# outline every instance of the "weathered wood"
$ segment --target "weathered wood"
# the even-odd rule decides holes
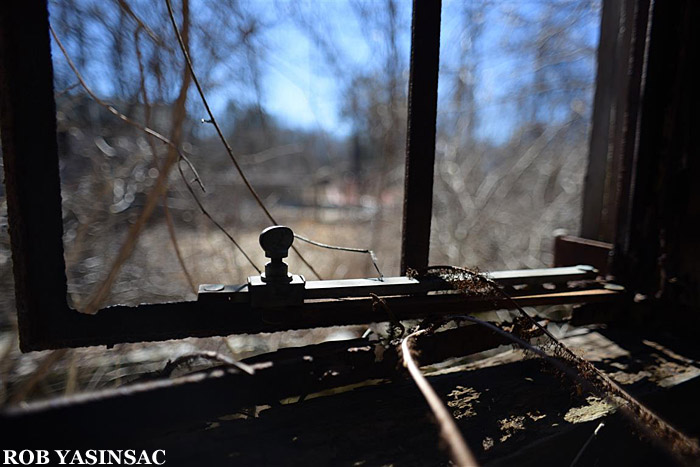
[[[581,236],[588,239],[611,241],[603,236],[606,181],[610,147],[611,125],[614,121],[615,99],[618,91],[615,76],[619,63],[615,60],[619,46],[621,13],[625,2],[613,1],[603,1],[597,59],[596,89],[594,99],[588,164],[584,182],[583,203],[581,222]]]
[[[629,0],[626,13],[633,16],[626,23],[631,35],[627,59],[628,69],[626,84],[627,95],[620,96],[625,105],[618,105],[617,119],[623,120],[620,130],[616,135],[614,143],[615,158],[619,160],[619,169],[616,174],[617,182],[617,206],[614,255],[611,267],[612,274],[624,276],[629,269],[626,265],[629,246],[631,224],[630,209],[632,198],[633,177],[639,144],[639,136],[642,106],[646,84],[647,55],[651,9],[650,0]]]
[[[700,113],[697,108],[700,97],[700,33],[696,25],[700,22],[700,3],[690,0],[675,2],[654,2],[648,45],[648,56],[645,79],[641,95],[641,117],[636,135],[638,140],[630,186],[632,190],[627,211],[627,222],[620,243],[620,274],[633,290],[648,297],[660,298],[696,311],[700,306],[700,238],[693,223],[700,213],[700,185],[697,181],[700,176]]]
[[[165,379],[135,384],[114,390],[108,390],[30,404],[24,407],[7,409],[0,413],[0,426],[13,426],[15,430],[28,430],[35,434],[24,433],[28,440],[36,439],[46,433],[31,427],[56,426],[69,419],[75,431],[64,436],[92,441],[118,436],[127,439],[136,439],[174,424],[201,421],[256,404],[272,404],[287,397],[301,396],[377,378],[382,379],[394,378],[402,373],[396,348],[362,338],[348,341],[331,342],[299,348],[285,349],[243,360],[255,372],[252,376],[235,368],[220,368],[171,380]],[[423,350],[419,361],[424,365],[493,348],[508,342],[503,337],[474,326],[467,326],[422,337],[415,342]],[[97,433],[92,433],[88,421],[97,419],[111,421]],[[129,433],[121,433],[119,426],[130,426]]]
[[[375,364],[375,354],[362,340],[280,351],[274,364],[264,363],[269,355],[246,360],[260,372],[276,376],[249,390],[250,380],[228,374],[205,376],[198,384],[174,385],[171,394],[161,392],[167,383],[151,383],[151,392],[132,390],[125,400],[72,397],[72,403],[46,403],[0,414],[0,427],[11,446],[73,449],[77,447],[166,449],[168,465],[216,465],[233,463],[244,465],[351,465],[447,465],[447,455],[439,448],[438,431],[422,398],[412,381],[397,377],[392,382],[295,402],[241,410],[239,395],[247,395],[249,404],[293,393],[305,381],[313,382],[309,389],[322,389],[328,383],[346,384],[345,371]],[[654,464],[673,465],[667,454],[647,439],[641,439],[634,426],[575,388],[569,380],[553,372],[541,360],[509,361],[506,354],[458,368],[428,378],[447,405],[480,462],[490,465],[569,465],[601,420],[607,426],[581,459],[584,465]],[[693,403],[700,384],[696,369],[685,358],[698,358],[697,345],[665,348],[675,341],[654,334],[634,335],[617,330],[574,337],[571,344],[587,349],[594,343],[596,366],[614,375],[626,388],[656,412],[693,437],[700,433],[700,407]],[[415,345],[424,356],[433,351],[424,340]],[[680,371],[689,372],[685,382],[677,379]],[[305,372],[315,371],[308,380]]]
[[[625,137],[627,133],[628,117],[631,113],[637,112],[638,101],[628,99],[631,86],[637,88],[640,77],[636,72],[634,55],[631,51],[635,41],[636,23],[637,17],[635,13],[639,2],[635,0],[623,0],[622,6],[617,47],[614,59],[615,67],[612,86],[616,89],[616,93],[611,124],[611,131],[609,143],[610,150],[605,182],[604,201],[600,231],[600,239],[610,242],[615,242],[618,223],[618,204],[621,199],[621,190],[620,183],[624,181],[621,176],[621,170],[623,163],[625,143]]]
[[[20,341],[22,345],[47,341],[58,316],[67,310],[67,290],[62,238],[63,233],[58,154],[56,135],[56,112],[53,95],[53,75],[50,48],[46,2],[41,0],[0,2],[0,117],[2,124],[2,143],[9,230],[11,241]]]

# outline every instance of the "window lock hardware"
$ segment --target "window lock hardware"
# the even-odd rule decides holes
[[[265,272],[258,276],[249,276],[246,284],[233,285],[219,284],[200,284],[197,301],[201,304],[218,306],[223,304],[248,303],[256,309],[295,307],[303,305],[305,301],[356,298],[368,298],[371,293],[380,296],[426,295],[432,293],[453,293],[453,287],[449,282],[437,277],[414,278],[405,276],[377,278],[324,280],[316,280],[306,281],[303,276],[288,273],[288,266],[284,261],[294,240],[294,233],[288,226],[273,226],[264,230],[259,237],[260,244],[270,261],[265,267]],[[529,287],[535,293],[547,284],[556,285],[558,290],[566,284],[584,284],[597,281],[598,271],[591,266],[581,265],[564,267],[490,272],[489,277],[504,287]]]
[[[274,308],[303,305],[306,280],[302,275],[290,274],[288,270],[288,266],[283,259],[287,257],[290,248],[294,241],[294,234],[291,228],[284,226],[278,225],[265,228],[259,236],[259,242],[266,255],[270,260],[265,266],[265,272],[258,276],[248,276],[248,289],[250,296],[250,303],[253,308]]]

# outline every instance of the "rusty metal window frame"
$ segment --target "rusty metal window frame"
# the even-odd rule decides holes
[[[619,1],[603,0],[602,5],[595,91],[589,151],[589,160],[584,185],[581,222],[581,237],[591,240],[617,244],[622,247],[627,242],[629,205],[632,185],[632,174],[635,155],[638,151],[639,130],[648,48],[653,2],[649,0],[627,0]]]
[[[6,188],[21,350],[25,351],[94,345],[113,345],[119,343],[264,332],[374,322],[388,319],[372,311],[372,300],[368,297],[342,301],[335,299],[316,301],[285,313],[283,320],[266,319],[263,311],[251,309],[250,302],[201,301],[146,304],[134,307],[119,305],[108,307],[93,315],[82,314],[69,307],[62,237],[63,233],[53,78],[46,0],[33,0],[22,2],[2,2],[0,10],[0,111]],[[401,263],[402,275],[409,268],[420,270],[428,266],[435,144],[441,1],[414,0],[408,104],[408,125]],[[423,292],[411,295],[395,295],[387,299],[398,319],[419,318],[443,309],[447,313],[465,305],[462,297],[448,294],[427,295]],[[599,290],[592,293],[530,294],[517,298],[522,305],[605,300],[610,298],[609,292]],[[569,271],[517,271],[504,275],[526,283],[533,277],[567,279]],[[470,304],[471,309],[507,308],[506,302],[483,299]],[[573,271],[575,277],[590,275],[588,271]]]

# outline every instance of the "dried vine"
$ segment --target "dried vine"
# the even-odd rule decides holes
[[[577,355],[532,317],[498,284],[485,274],[473,269],[451,266],[434,266],[422,271],[409,271],[410,277],[438,277],[450,283],[454,289],[468,295],[485,295],[503,299],[511,303],[525,321],[546,336],[547,343],[535,352],[538,356],[544,357],[549,362],[560,362],[569,370],[564,372],[570,375],[574,373],[577,381],[583,381],[587,387],[619,409],[635,426],[643,434],[663,447],[682,463],[696,462],[700,457],[700,448],[695,440],[688,437],[655,414],[587,360]],[[522,348],[523,340],[492,325]],[[481,324],[486,323],[471,317],[460,317]],[[528,345],[528,349],[536,348]],[[561,370],[561,365],[555,365]]]

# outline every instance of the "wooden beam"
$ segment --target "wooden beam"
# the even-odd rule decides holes
[[[589,239],[609,241],[611,239],[602,237],[604,220],[606,179],[610,150],[611,126],[614,122],[614,115],[618,82],[615,77],[620,64],[615,60],[620,43],[620,25],[623,2],[611,0],[603,0],[602,5],[600,32],[597,59],[597,70],[589,153],[587,170],[584,181],[583,208],[581,222],[581,236]]]
[[[6,195],[20,338],[20,344],[24,351],[50,339],[51,330],[57,318],[67,311],[67,290],[62,238],[63,231],[58,152],[56,136],[56,112],[53,94],[53,78],[46,2],[41,0],[0,1],[0,112]]]

